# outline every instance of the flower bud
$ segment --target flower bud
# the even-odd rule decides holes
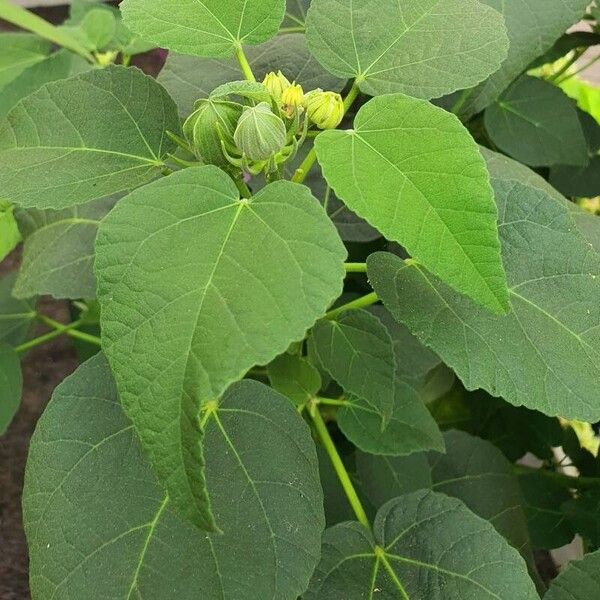
[[[237,122],[241,115],[243,110],[242,106],[233,102],[207,99],[196,102],[196,109],[183,125],[183,131],[194,151],[205,163],[224,166],[229,164],[222,151],[222,140],[233,144],[233,136]]]
[[[270,95],[279,103],[281,100],[282,95],[291,85],[288,79],[283,75],[281,71],[276,72],[278,73],[271,72],[266,75],[262,83],[267,89]]]
[[[292,118],[299,107],[303,105],[304,101],[304,92],[302,87],[294,83],[287,88],[281,95],[281,104],[284,112],[288,118]]]
[[[333,129],[339,125],[345,113],[344,103],[340,94],[333,92],[325,92],[319,89],[307,94],[306,101],[306,108],[309,119],[321,129]]]
[[[269,104],[263,102],[254,107],[246,107],[238,122],[234,135],[235,144],[242,154],[252,161],[262,161],[267,160],[284,148],[286,144],[286,128],[283,120],[272,112]]]

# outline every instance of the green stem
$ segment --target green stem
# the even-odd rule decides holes
[[[347,273],[366,273],[367,271],[367,267],[366,263],[345,263],[345,268]]]
[[[249,81],[255,82],[256,80],[251,67],[249,63],[241,45],[236,48],[236,57],[240,65],[243,74],[245,78]]]
[[[379,299],[376,293],[373,292],[362,297],[336,308],[326,313],[325,318],[328,319],[333,319],[342,313],[348,310],[352,310],[361,309],[369,306],[377,302]]]
[[[280,28],[279,33],[301,33],[305,32],[305,27],[303,26],[297,26],[293,27],[290,27]]]
[[[239,191],[242,198],[247,198],[247,199],[252,197],[252,194],[250,190],[246,184],[242,179],[238,178],[234,178],[234,181]]]
[[[344,406],[348,405],[348,401],[344,399],[335,399],[318,396],[316,399],[316,403],[319,404],[335,406]]]
[[[549,470],[532,468],[521,465],[514,465],[513,468],[516,474],[539,474],[566,488],[581,489],[600,489],[600,477],[575,477]]]
[[[331,437],[317,406],[314,402],[310,407],[309,411],[317,433],[330,459],[351,506],[359,522],[370,529],[370,524],[368,518],[347,471]]]
[[[315,148],[313,147],[294,174],[291,181],[297,183],[303,183],[308,174],[316,161],[317,157]],[[348,94],[344,100],[344,114],[346,114],[359,94],[360,90],[358,84],[355,79]]]
[[[548,79],[553,82],[554,82],[567,72],[570,67],[581,57],[585,50],[581,49],[576,49],[570,59],[568,59],[564,65],[555,73]]]
[[[54,329],[54,330],[15,347],[15,351],[18,353],[23,353],[29,351],[29,350],[53,340],[58,337],[64,334],[67,334],[82,324],[82,321],[76,321],[65,326],[66,325],[56,324],[60,326]]]
[[[458,116],[461,110],[472,93],[474,88],[468,88],[463,90],[457,100],[452,107],[451,110],[452,113]]]
[[[53,25],[31,12],[6,0],[0,0],[0,18],[13,24],[23,29],[33,32],[41,37],[72,51],[83,57],[91,63],[96,62],[90,51],[83,46],[77,39],[69,34],[64,30]]]
[[[94,345],[101,346],[101,338],[78,330],[68,328],[73,324],[65,325],[54,320],[44,315],[37,314],[37,318],[48,326],[52,327],[58,331],[62,331],[70,337],[84,341]],[[78,322],[83,324],[83,320]]]
[[[600,60],[600,54],[594,58],[586,63],[576,70],[568,74],[564,77],[559,80],[553,81],[558,85],[572,78],[586,70],[592,66]]]

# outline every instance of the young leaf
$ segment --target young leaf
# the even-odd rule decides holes
[[[257,79],[261,81],[268,72],[281,70],[288,79],[302,85],[305,91],[319,88],[336,91],[341,91],[346,82],[326,72],[309,52],[304,34],[294,34],[281,35],[259,46],[246,48],[246,55]],[[191,56],[170,52],[164,67],[158,77],[158,81],[165,87],[177,103],[181,115],[185,117],[190,114],[197,99],[209,96],[212,91],[219,85],[240,79],[240,66],[234,59],[221,59]]]
[[[0,436],[4,434],[8,426],[12,420],[19,406],[22,392],[22,376],[19,356],[12,348],[0,343]]]
[[[374,535],[357,523],[344,523],[327,530],[323,538],[322,558],[304,600],[328,600],[332,598],[355,600],[366,598],[429,600],[434,597],[455,600],[466,598],[510,600],[536,600],[538,596],[521,557],[495,530],[491,524],[473,514],[459,500],[429,491],[418,491],[390,501],[379,510],[374,525]]]
[[[337,411],[337,424],[347,438],[363,451],[378,455],[395,456],[404,456],[418,451],[433,450],[444,451],[444,442],[438,426],[415,389],[396,377],[394,384],[394,395],[392,412],[386,425],[382,427],[382,414],[361,397],[348,395],[345,405]]]
[[[21,74],[0,90],[0,117],[6,116],[10,110],[14,106],[23,98],[40,89],[44,84],[84,72],[92,68],[90,64],[82,58],[67,50],[60,50],[25,70]]]
[[[343,3],[336,0],[313,0],[306,20],[306,33],[311,51],[326,69],[339,77],[356,78],[362,91],[371,95],[401,92],[416,97],[430,99],[479,83],[499,68],[508,51],[508,41],[502,15],[476,0],[406,0],[400,3],[395,0],[377,0]]]
[[[162,87],[138,70],[115,66],[105,69],[96,69],[70,79],[49,83],[37,92],[20,101],[0,123],[0,188],[7,198],[23,207],[64,208],[130,189],[147,182],[160,174],[164,158],[175,146],[166,136],[165,131],[179,132],[180,126],[175,105]]]
[[[28,68],[35,64],[44,60],[49,53],[51,48],[50,43],[34,35],[25,33],[0,33],[0,45],[3,49],[0,58],[0,88],[5,86],[17,77]]]
[[[196,416],[202,402],[217,398],[227,386],[256,364],[267,364],[300,338],[341,292],[346,251],[330,221],[307,188],[288,182],[274,182],[249,200],[241,200],[232,178],[214,166],[185,169],[133,193],[121,200],[99,227],[96,261],[104,347],[113,368],[125,410],[132,420],[152,463],[177,509],[201,526],[210,526],[203,497],[202,460]],[[145,360],[139,361],[139,352],[144,352]]]
[[[204,445],[210,501],[222,533],[208,534],[179,519],[172,509],[172,502],[155,480],[130,423],[121,408],[107,362],[101,354],[86,363],[59,387],[37,427],[30,449],[24,494],[24,518],[30,551],[31,586],[33,598],[96,598],[162,600],[169,598],[219,600],[238,600],[242,598],[296,598],[306,587],[318,557],[324,519],[315,448],[306,425],[288,401],[259,383],[245,381],[232,387],[206,421]]]
[[[379,230],[389,239],[401,243],[414,258],[457,290],[468,295],[487,308],[499,313],[506,312],[508,305],[505,275],[502,266],[496,221],[497,212],[485,164],[472,137],[455,116],[424,101],[400,95],[390,95],[373,99],[358,111],[354,129],[348,131],[334,130],[324,132],[316,139],[315,146],[326,179],[336,193],[352,210]]]
[[[256,45],[276,35],[283,18],[285,10],[285,0],[190,0],[182,0],[175,4],[166,3],[161,0],[127,0],[120,6],[126,25],[143,38],[153,42],[158,46],[188,54],[219,57],[233,55],[234,51],[243,44]]]
[[[501,218],[500,232],[513,312],[505,316],[495,316],[455,293],[419,266],[411,266],[391,254],[374,254],[368,260],[370,282],[395,318],[403,322],[454,370],[468,390],[482,388],[518,406],[523,405],[552,416],[558,415],[593,422],[600,418],[600,404],[596,401],[600,378],[597,366],[600,359],[600,340],[596,333],[600,309],[596,300],[600,292],[600,257],[576,228],[567,209],[555,202],[542,191],[514,182],[496,181],[494,185]]]
[[[15,298],[27,298],[37,295],[51,295],[57,298],[94,298],[96,294],[96,280],[93,272],[94,246],[100,219],[106,215],[115,203],[114,197],[59,211],[38,211],[34,209],[19,211],[19,221],[29,230],[24,245],[22,263],[13,292]]]
[[[485,112],[485,127],[492,141],[502,150],[521,162],[533,166],[548,166],[560,164],[583,166],[589,161],[586,142],[574,103],[558,88],[552,84],[531,76],[523,76],[513,83]]]
[[[396,366],[392,340],[386,329],[376,317],[364,310],[346,311],[335,319],[319,321],[313,329],[312,341],[315,352],[321,364],[342,387],[346,391],[364,400],[379,422],[379,427],[382,431],[389,423],[394,407],[394,395]]]
[[[14,215],[14,209],[10,203],[0,199],[0,262],[18,245],[21,240],[21,235],[19,231],[18,225]]]
[[[272,387],[279,392],[292,400],[295,404],[302,405],[315,396],[320,389],[322,384],[321,377],[318,370],[306,359],[296,354],[284,353],[278,357],[267,366],[267,373]]]
[[[560,574],[552,581],[548,590],[544,597],[544,600],[589,600],[600,596],[600,550],[595,552],[588,554],[581,560],[570,562]]]
[[[15,346],[25,341],[36,317],[36,312],[35,308],[36,302],[35,298],[23,300],[19,300],[13,297],[12,292],[18,274],[14,272],[1,278],[0,279],[0,342]]]
[[[502,63],[501,67],[482,84],[469,93],[462,106],[461,114],[471,116],[483,110],[497,98],[519,75],[523,73],[534,59],[544,54],[567,29],[582,18],[589,4],[589,0],[565,0],[550,3],[546,0],[513,0],[506,2],[499,0],[479,0],[503,14],[510,44],[508,56]]]

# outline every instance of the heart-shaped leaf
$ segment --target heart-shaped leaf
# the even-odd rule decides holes
[[[243,44],[254,45],[275,36],[283,19],[285,10],[285,0],[181,0],[176,3],[168,3],[161,0],[127,0],[120,5],[125,24],[144,39],[154,42],[158,46],[189,54],[204,56],[226,56],[233,55],[235,49]]]
[[[318,557],[324,519],[315,448],[309,430],[289,401],[260,383],[247,381],[234,385],[206,418],[204,444],[210,500],[222,533],[206,534],[178,517],[172,509],[172,502],[157,483],[130,423],[121,407],[107,362],[101,354],[86,363],[59,387],[39,423],[31,443],[24,494],[24,518],[30,553],[30,580],[33,598],[95,598],[163,600],[176,597],[185,600],[238,600],[242,598],[296,598],[306,587]]]
[[[526,186],[513,180],[495,180],[494,187],[501,217],[500,232],[513,312],[505,316],[495,316],[455,293],[420,266],[410,265],[390,254],[374,254],[369,259],[369,276],[374,288],[397,320],[404,322],[422,342],[431,347],[459,376],[467,389],[482,388],[518,406],[523,405],[552,416],[558,415],[593,422],[600,418],[599,385],[600,338],[598,334],[600,281],[600,257],[575,226],[568,208],[538,189]]]
[[[362,91],[371,95],[400,92],[416,97],[430,99],[479,83],[498,69],[508,52],[508,41],[502,15],[476,0],[372,0],[342,3],[337,0],[313,0],[307,16],[306,31],[311,51],[326,69],[337,76],[356,79]]]
[[[452,600],[472,599],[523,600],[538,600],[532,580],[528,576],[525,563],[516,550],[507,543],[491,524],[470,512],[463,503],[456,499],[429,491],[418,491],[390,501],[380,509],[375,520],[373,534],[358,523],[344,523],[327,530],[323,538],[322,558],[304,599],[309,600],[328,600],[332,598],[359,600],[366,598],[426,600],[436,597]]]
[[[232,178],[214,166],[189,168],[138,190],[121,200],[100,226],[97,242],[96,269],[102,313],[103,343],[115,375],[122,401],[161,480],[178,509],[201,527],[212,527],[204,494],[198,413],[201,403],[218,398],[228,385],[256,364],[267,364],[306,332],[341,292],[346,251],[326,213],[305,187],[288,182],[274,182],[251,199],[241,199]]]
[[[162,87],[139,70],[114,66],[106,69],[97,69],[69,79],[48,83],[43,88],[20,101],[0,123],[0,188],[4,196],[20,206],[43,208],[63,208],[131,189],[160,175],[164,158],[175,146],[166,136],[166,131],[179,132],[180,126],[175,104]]]
[[[374,98],[359,110],[353,129],[347,131],[335,130],[327,131],[317,137],[315,145],[325,178],[339,197],[356,213],[365,219],[389,239],[401,243],[413,257],[459,292],[466,294],[494,312],[505,312],[508,307],[506,280],[501,261],[497,227],[497,212],[485,164],[472,137],[455,116],[424,101],[397,94]]]

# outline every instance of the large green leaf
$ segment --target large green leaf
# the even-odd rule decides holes
[[[586,165],[589,160],[586,141],[576,110],[575,103],[558,88],[551,84],[534,77],[523,76],[507,89],[496,102],[485,110],[485,127],[492,141],[502,150],[521,162],[534,166],[549,166],[558,164],[573,165]]]
[[[324,535],[322,557],[305,598],[307,600],[329,600],[333,598],[356,600],[367,598],[418,600],[481,600],[485,599],[508,600],[536,600],[538,596],[521,557],[495,530],[491,524],[473,514],[459,500],[429,491],[419,491],[390,501],[380,509],[375,520],[373,534],[357,523],[344,523],[327,530]]]
[[[14,272],[1,278],[0,279],[0,341],[10,345],[15,346],[21,343],[27,338],[37,314],[35,309],[36,299],[32,299],[20,300],[13,297],[12,292],[18,274]]]
[[[13,292],[15,298],[27,298],[37,295],[51,295],[57,298],[94,298],[96,294],[96,280],[93,272],[94,246],[100,220],[107,214],[114,204],[114,198],[97,200],[82,206],[77,206],[59,211],[48,210],[42,211],[32,209],[19,211],[19,221],[27,235],[24,245],[22,263]]]
[[[0,45],[3,49],[0,58],[0,88],[8,84],[29,67],[45,59],[51,48],[51,44],[47,41],[34,35],[26,33],[0,33]]]
[[[517,77],[524,72],[531,62],[551,48],[556,40],[572,25],[581,19],[589,4],[589,0],[563,0],[552,2],[545,0],[479,0],[503,14],[510,43],[508,56],[499,69],[485,82],[473,90],[462,106],[462,112],[467,116],[480,112],[495,100],[512,82]]]
[[[518,406],[523,405],[552,416],[559,415],[594,422],[600,418],[600,405],[598,401],[600,346],[599,328],[600,257],[576,228],[567,209],[540,190],[512,181],[495,181],[494,185],[501,218],[500,232],[513,312],[505,316],[494,316],[454,292],[418,265],[411,265],[390,254],[376,254],[369,257],[369,277],[375,289],[395,318],[407,324],[423,343],[431,347],[459,376],[467,389],[482,388]]]
[[[328,90],[341,91],[345,84],[345,80],[341,80],[325,71],[310,53],[303,34],[284,34],[256,47],[247,48],[246,53],[250,64],[258,80],[262,80],[268,72],[281,70],[288,79],[302,85],[306,92],[318,88]],[[158,80],[169,92],[177,103],[181,116],[187,116],[192,112],[195,101],[200,98],[207,97],[215,88],[224,83],[238,80],[240,76],[240,68],[236,60],[200,57],[169,53],[165,66],[159,75]]]
[[[337,0],[313,0],[306,21],[306,34],[312,52],[326,69],[339,77],[356,78],[362,91],[371,95],[400,92],[416,97],[430,99],[479,83],[498,69],[508,52],[508,41],[502,16],[476,0],[377,0],[341,3]]]
[[[600,597],[600,550],[593,553],[588,554],[581,560],[570,562],[562,572],[552,581],[548,590],[544,597],[544,600],[589,600],[592,598]]]
[[[179,518],[150,470],[130,423],[121,408],[106,360],[100,355],[85,364],[59,387],[37,426],[29,454],[24,495],[24,518],[29,545],[32,596],[36,600],[59,598],[164,600],[174,598],[185,600],[262,600],[266,598],[296,598],[306,587],[317,559],[324,520],[315,448],[306,425],[286,399],[259,383],[246,381],[232,386],[206,421],[204,443],[207,479],[212,508],[222,532],[208,535]]]
[[[22,389],[22,378],[19,355],[10,347],[0,343],[0,436],[5,432],[16,412],[20,404]]]
[[[82,58],[67,50],[61,50],[28,68],[6,86],[0,90],[0,117],[6,116],[12,107],[17,104],[19,100],[40,89],[44,84],[84,72],[92,68],[90,64]]]
[[[163,160],[174,145],[166,136],[165,131],[179,132],[179,121],[175,105],[163,88],[139,70],[115,66],[105,69],[97,69],[69,79],[49,83],[37,92],[20,101],[0,123],[0,188],[5,196],[21,206],[43,208],[63,208],[131,189],[148,181],[160,174]]]
[[[162,0],[125,0],[120,7],[126,25],[143,38],[163,47],[184,53],[202,56],[230,56],[242,44],[255,45],[275,36],[283,19],[285,10],[285,0],[181,0],[176,3],[167,3]]]
[[[520,487],[511,465],[498,449],[489,442],[459,431],[445,432],[446,455],[430,453],[429,457],[432,471],[433,490],[461,499],[471,511],[490,522],[511,544],[521,552],[529,550],[529,538]]]
[[[287,349],[291,342],[302,339],[309,328],[341,292],[346,252],[331,222],[307,188],[288,182],[272,183],[251,199],[240,200],[234,181],[214,166],[189,168],[136,191],[120,201],[100,226],[97,242],[96,270],[102,313],[103,345],[113,368],[125,410],[132,419],[152,463],[176,506],[201,527],[211,525],[203,490],[200,436],[197,415],[202,402],[217,398],[227,386],[256,364],[266,364]]]
[[[316,140],[315,146],[325,177],[336,193],[352,210],[379,230],[389,239],[400,242],[413,257],[457,290],[468,295],[495,312],[504,312],[508,307],[506,281],[501,262],[497,226],[497,212],[485,164],[472,137],[455,116],[426,102],[398,94],[375,98],[359,110],[354,128],[348,131],[334,130],[324,132]]]

